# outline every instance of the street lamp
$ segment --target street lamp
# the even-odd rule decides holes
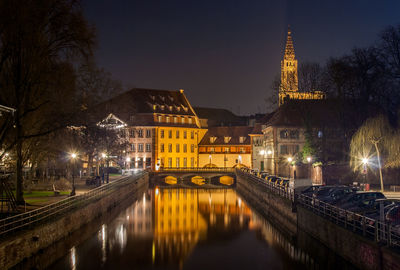
[[[75,160],[77,156],[76,152],[71,154],[72,166],[72,190],[70,194],[70,196],[75,196],[76,192],[75,194],[75,183],[74,179],[75,177],[74,173],[75,167]]]
[[[311,165],[312,157],[308,156],[307,159],[307,161],[309,165],[308,168],[309,166],[309,178],[311,179],[312,178],[311,175]]]
[[[293,161],[292,157],[288,157],[287,160],[289,164],[289,180],[290,178],[290,170],[291,162]]]
[[[363,169],[362,172],[364,180],[364,188],[365,190],[365,186],[367,181],[366,176],[367,178],[367,165],[369,161],[369,159],[364,157],[365,158],[362,158]]]

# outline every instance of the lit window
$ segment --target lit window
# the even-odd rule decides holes
[[[176,117],[174,117],[174,123],[178,123],[178,118]]]
[[[166,118],[166,123],[170,123],[170,117],[168,115]]]
[[[168,147],[168,152],[171,153],[172,151],[172,144],[169,144]]]
[[[176,168],[179,168],[180,166],[180,159],[178,156],[176,159]]]
[[[187,159],[186,156],[183,160],[183,167],[187,167]]]
[[[133,138],[135,137],[135,130],[134,129],[130,129],[129,132],[129,136]]]
[[[240,143],[244,143],[244,142],[246,138],[247,137],[239,137],[239,141]]]
[[[210,143],[214,143],[216,141],[217,137],[212,136],[211,138],[210,136]]]
[[[160,137],[163,138],[164,138],[164,130],[160,130]]]
[[[144,130],[140,129],[138,131],[138,136],[139,138],[143,138],[143,131]]]
[[[172,158],[168,158],[168,167],[171,168],[172,168]]]
[[[163,142],[160,146],[160,152],[162,152],[163,154],[164,150],[164,145]]]
[[[184,124],[185,124],[185,118],[183,116],[181,119],[181,123]]]
[[[162,116],[160,115],[158,115],[158,122],[162,122]]]
[[[231,139],[231,137],[224,137],[224,143],[229,143],[229,142]]]
[[[194,159],[195,158],[191,157],[191,167],[194,167]]]
[[[135,144],[131,144],[131,151],[133,152],[137,151],[135,149]]]
[[[151,152],[151,144],[147,143],[146,146],[146,152]]]
[[[143,143],[139,143],[138,146],[138,152],[143,152]]]
[[[188,123],[191,124],[192,124],[192,118],[190,116],[188,119]]]

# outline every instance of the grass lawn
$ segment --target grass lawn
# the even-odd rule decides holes
[[[54,196],[54,192],[52,191],[33,191],[29,193],[25,191],[24,192],[24,198],[30,198],[47,197],[52,197]],[[60,191],[60,195],[69,195],[70,191]],[[14,195],[15,197],[15,191],[13,191]]]

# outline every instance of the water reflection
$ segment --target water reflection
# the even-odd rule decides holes
[[[163,268],[196,268],[197,260],[203,261],[203,256],[209,256],[210,250],[222,248],[223,252],[219,251],[207,260],[207,264],[215,260],[222,268],[243,269],[239,262],[248,260],[248,263],[255,263],[259,265],[270,264],[277,268],[282,269],[282,261],[287,260],[300,261],[308,265],[314,265],[313,260],[305,253],[298,249],[264,219],[254,213],[242,199],[231,189],[201,189],[161,188],[157,187],[144,193],[142,197],[125,210],[111,223],[102,225],[94,239],[89,239],[79,246],[71,248],[68,264],[64,259],[52,266],[53,269],[80,269],[99,268],[105,269],[148,268],[158,267]],[[214,264],[211,268],[217,268]]]

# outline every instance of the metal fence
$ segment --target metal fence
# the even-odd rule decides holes
[[[192,168],[186,167],[184,168],[160,168],[158,172],[229,172],[231,173],[235,171],[235,168],[226,168],[222,167],[208,168]]]
[[[96,188],[89,191],[83,194],[70,197],[34,210],[13,216],[0,220],[0,237],[3,237],[24,229],[31,228],[36,225],[57,218],[66,213],[74,209],[80,208],[89,204],[111,193],[127,184],[137,180],[148,173],[143,171],[136,174],[137,175],[122,178]]]
[[[270,191],[280,196],[288,199],[294,202],[295,198],[295,195],[294,190],[287,187],[279,186],[269,182],[265,179],[258,177],[255,175],[244,172],[242,170],[238,169],[237,168],[236,173],[239,174],[243,175],[250,179],[255,183],[264,187]]]
[[[260,178],[252,174],[250,174],[241,170],[237,170],[236,172],[245,176],[253,181],[253,182],[263,186],[272,192],[280,196],[288,199],[306,208],[338,225],[372,240],[393,247],[400,248],[400,225],[395,226],[378,220],[343,209],[306,195],[301,194],[296,196],[293,189],[286,188],[267,182],[267,180]]]
[[[400,226],[394,226],[390,224],[355,213],[335,206],[309,196],[308,196],[302,194],[298,196],[297,203],[336,224],[356,233],[380,243],[386,244],[390,246],[400,248]]]

